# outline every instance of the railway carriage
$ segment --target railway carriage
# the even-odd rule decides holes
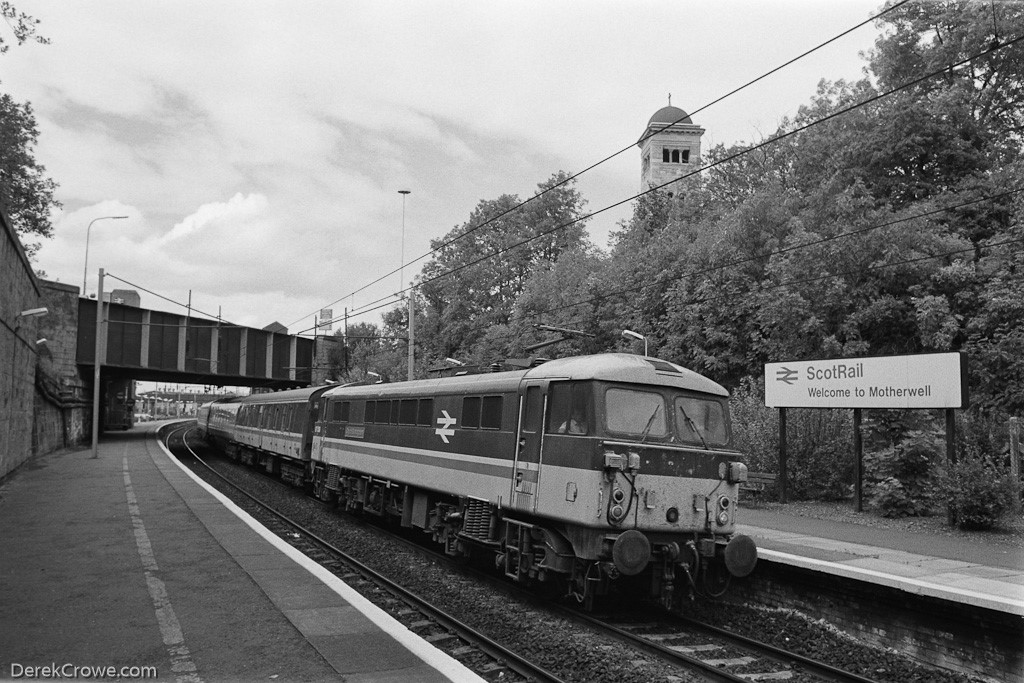
[[[235,419],[240,407],[239,398],[231,397],[212,401],[202,405],[197,411],[197,425],[201,434],[209,441],[225,451],[229,451],[233,442]]]
[[[585,603],[609,591],[618,578],[641,584],[668,605],[684,591],[715,592],[726,575],[746,576],[756,563],[756,549],[750,539],[734,533],[738,484],[746,478],[746,467],[730,442],[727,391],[709,379],[667,361],[624,354],[603,354],[550,361],[528,370],[332,389],[321,395],[312,433],[310,471],[314,495],[366,513],[392,517],[429,533],[453,555],[493,554],[498,567],[518,582],[555,582]]]
[[[257,466],[296,486],[303,486],[307,483],[314,422],[320,396],[332,387],[324,386],[269,393],[254,394],[240,399],[232,406],[236,411],[231,432],[231,444],[228,450],[229,455],[247,464]]]

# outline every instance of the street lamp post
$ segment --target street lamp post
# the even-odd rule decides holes
[[[100,220],[109,219],[115,220],[128,218],[128,216],[122,215],[120,216],[104,216],[93,219],[88,225],[87,230],[87,234],[85,256],[85,264],[83,270],[83,277],[82,296],[87,296],[86,286],[87,280],[89,242],[92,224]]]
[[[410,289],[408,301],[408,380],[414,380],[414,299],[413,301],[414,290]],[[400,292],[404,285],[404,254],[406,198],[412,191],[404,189],[398,191],[402,196],[402,229],[400,275]]]
[[[644,341],[644,354],[646,358],[648,355],[648,342],[646,337],[632,330],[624,329],[622,332],[622,336],[626,338],[632,338]]]

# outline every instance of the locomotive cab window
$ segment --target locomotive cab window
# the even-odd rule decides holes
[[[667,423],[665,400],[661,394],[652,392],[621,388],[609,388],[605,394],[605,420],[608,431],[639,438],[656,437],[663,437],[667,435]]]
[[[547,432],[557,434],[585,435],[592,431],[590,406],[591,402],[591,393],[589,385],[575,382],[561,382],[552,384],[549,390]]]
[[[677,396],[674,401],[676,413],[675,418],[679,438],[684,442],[711,445],[725,445],[728,441],[728,433],[724,409],[720,401],[684,396]]]

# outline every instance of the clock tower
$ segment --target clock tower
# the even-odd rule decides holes
[[[645,191],[652,187],[656,187],[699,170],[701,157],[701,138],[705,130],[694,123],[686,112],[670,104],[656,112],[650,119],[643,134],[637,144],[641,151],[641,191]],[[669,185],[666,189],[673,193],[677,191],[674,185]]]

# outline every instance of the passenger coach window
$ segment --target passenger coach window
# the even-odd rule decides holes
[[[433,400],[428,398],[429,399],[420,399],[418,405],[417,425],[425,426],[433,426]]]
[[[590,432],[590,386],[580,383],[571,383],[562,382],[552,384],[549,391],[547,433],[584,435]]]
[[[503,398],[502,396],[485,396],[482,401],[481,427],[484,429],[500,429],[501,425]]]
[[[417,401],[414,399],[404,399],[400,401],[399,423],[405,425],[412,425],[416,423],[417,407]]]
[[[376,401],[366,401],[365,418],[365,423],[375,423],[376,407]]]
[[[480,424],[481,397],[467,397],[463,399],[462,420],[462,424],[463,428],[469,428],[474,429],[479,428]]]
[[[638,437],[662,437],[667,434],[665,400],[660,394],[629,389],[609,388],[605,395],[606,423],[608,430]]]

